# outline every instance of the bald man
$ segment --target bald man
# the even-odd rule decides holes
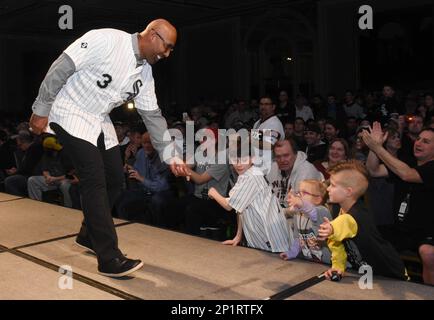
[[[168,57],[173,50],[177,39],[177,32],[174,26],[164,19],[158,19],[149,23],[145,30],[140,33],[131,34],[115,29],[101,29],[89,31],[70,45],[52,65],[42,83],[37,97],[32,107],[33,113],[30,120],[30,126],[34,133],[39,134],[45,131],[55,133],[71,158],[76,169],[80,182],[80,189],[84,220],[76,240],[77,244],[96,254],[98,261],[98,272],[106,276],[117,277],[125,276],[141,268],[144,264],[139,260],[127,259],[118,248],[118,241],[111,213],[112,206],[120,193],[123,183],[123,174],[121,157],[116,133],[109,116],[110,111],[116,107],[133,100],[136,108],[151,135],[153,144],[164,161],[169,162],[174,175],[187,175],[185,164],[177,157],[163,159],[163,154],[170,141],[170,137],[166,136],[167,124],[157,104],[151,66],[160,60]]]

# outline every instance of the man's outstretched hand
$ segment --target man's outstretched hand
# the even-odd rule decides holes
[[[39,135],[44,132],[45,132],[48,124],[48,117],[45,117],[39,116],[33,113],[29,121],[30,131],[37,135]]]
[[[173,157],[175,158],[172,158],[170,164],[170,168],[172,172],[176,177],[181,176],[186,177],[187,180],[189,180],[190,176],[190,171],[188,167],[184,161],[177,157]]]

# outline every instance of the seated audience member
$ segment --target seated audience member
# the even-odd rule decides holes
[[[336,165],[330,169],[330,185],[328,189],[330,202],[338,204],[341,208],[338,216],[331,222],[327,219],[321,224],[318,232],[320,239],[326,239],[331,252],[332,267],[324,275],[330,280],[335,272],[341,278],[346,270],[347,260],[357,272],[362,266],[370,266],[374,275],[379,275],[397,278],[403,280],[408,279],[404,265],[398,254],[389,242],[383,239],[375,226],[371,214],[361,199],[368,187],[368,174],[365,168],[360,162],[354,160]]]
[[[3,182],[6,176],[6,170],[12,168],[15,164],[15,162],[13,150],[11,144],[10,144],[8,135],[6,131],[0,129],[0,182]]]
[[[121,148],[125,150],[124,155],[124,163],[129,165],[133,165],[135,161],[136,154],[138,151],[142,146],[142,140],[143,130],[139,127],[135,127],[130,130],[129,138],[129,142],[126,146],[126,147]]]
[[[41,165],[42,175],[34,176],[29,177],[27,181],[28,190],[28,194],[31,199],[42,201],[43,199],[43,192],[53,190],[60,190],[63,196],[63,205],[72,208],[72,201],[70,195],[71,180],[66,177],[67,172],[72,169],[72,165],[69,160],[62,151],[62,146],[54,136],[48,136],[43,141],[44,152],[41,161]]]
[[[238,178],[235,186],[231,189],[227,198],[214,188],[210,188],[208,193],[209,197],[213,199],[223,208],[228,211],[234,209],[237,213],[237,232],[234,239],[225,241],[223,244],[233,245],[236,246],[241,242],[243,233],[249,247],[260,249],[272,252],[285,252],[289,249],[292,238],[285,216],[280,210],[279,202],[272,192],[270,187],[264,177],[262,170],[254,166],[252,157],[248,146],[244,149],[248,152],[242,153],[242,147],[240,146],[235,157],[230,155],[231,163],[238,174]]]
[[[327,150],[327,146],[321,139],[321,131],[318,125],[313,123],[306,127],[304,135],[307,146],[305,152],[307,156],[307,160],[312,163],[317,160],[324,159]]]
[[[344,98],[344,102],[343,106],[345,113],[347,117],[353,117],[357,119],[361,119],[365,118],[366,114],[365,116],[363,109],[359,104],[355,102],[354,95],[349,89],[345,94]]]
[[[340,131],[336,122],[335,120],[329,119],[330,120],[326,120],[324,128],[324,143],[325,141],[328,145],[329,144],[335,139],[339,137],[339,133]]]
[[[236,105],[236,110],[227,117],[225,125],[226,129],[235,128],[245,127],[249,125],[253,121],[254,117],[254,113],[250,110],[245,100],[239,100],[237,104]]]
[[[202,140],[201,144],[196,151],[195,163],[189,170],[190,181],[194,182],[194,190],[193,194],[184,196],[172,202],[165,211],[165,226],[171,228],[178,228],[190,234],[196,235],[205,234],[209,231],[219,233],[220,221],[231,219],[225,211],[216,203],[208,197],[208,192],[211,188],[215,188],[221,194],[226,196],[229,184],[229,168],[227,162],[219,163],[218,160],[220,153],[217,149],[218,144],[217,135],[217,130],[206,129],[207,138]],[[204,155],[202,159],[196,155]],[[215,237],[219,234],[214,234]]]
[[[5,170],[7,175],[8,175],[5,180],[5,192],[15,195],[24,197],[28,195],[27,188],[27,180],[29,176],[41,174],[38,165],[41,159],[43,153],[43,149],[41,143],[35,142],[32,136],[27,133],[22,132],[16,137],[17,147],[16,155],[18,151],[23,153],[21,157],[16,156],[17,162],[17,165]]]
[[[331,103],[332,109],[333,110],[335,110],[334,115],[329,115],[332,119],[337,121],[337,123],[342,124],[346,122],[347,117],[346,113],[344,109],[344,105],[342,103],[338,103],[336,97],[336,95],[332,94],[332,96],[328,98],[328,104],[329,104],[328,108],[329,108]]]
[[[413,153],[416,161],[409,165],[393,156],[382,146],[386,138],[383,134],[380,123],[374,123],[371,133],[365,131],[363,137],[365,142],[378,159],[374,165],[370,162],[370,170],[376,177],[390,177],[395,185],[395,193],[393,211],[398,217],[399,222],[393,230],[391,238],[398,250],[411,250],[419,253],[423,266],[423,279],[425,283],[434,285],[434,245],[433,241],[434,231],[434,216],[432,212],[432,199],[434,192],[434,129],[430,128],[422,129],[414,145]]]
[[[323,98],[320,94],[315,94],[312,99],[311,101],[311,105],[310,106],[316,119],[324,119],[326,116],[327,118],[327,107],[325,102]]]
[[[413,151],[414,147],[414,143],[416,142],[423,127],[423,117],[416,115],[406,117],[408,132],[401,136],[401,142],[402,146],[399,152],[399,158],[408,163],[414,162]]]
[[[266,176],[267,180],[272,188],[274,195],[278,198],[282,208],[287,208],[287,195],[289,191],[295,192],[299,192],[299,182],[307,179],[324,180],[323,176],[311,163],[307,161],[307,157],[305,153],[297,150],[294,140],[290,139],[277,142],[274,146],[274,161],[272,164],[269,174]]]
[[[368,92],[365,97],[365,109],[367,114],[367,118],[372,119],[376,121],[380,121],[382,117],[381,111],[379,109],[378,100],[377,95],[373,92]]]
[[[211,117],[216,115],[211,114],[212,108],[203,103],[199,105],[190,109],[192,119],[195,123],[196,130],[205,128],[209,127],[210,123]]]
[[[306,122],[310,119],[314,119],[314,115],[312,109],[307,105],[307,101],[306,98],[301,95],[298,95],[296,99],[295,106],[295,117],[297,118],[301,118]]]
[[[301,119],[300,117],[295,119],[294,124],[294,132],[292,137],[296,143],[298,151],[299,150],[305,150],[307,145],[305,139],[304,135],[305,127],[305,122],[302,117]]]
[[[300,190],[298,194],[289,193],[288,198],[289,209],[295,212],[293,218],[293,229],[294,239],[289,250],[285,253],[281,253],[280,257],[285,260],[289,260],[297,257],[301,257],[308,260],[330,264],[330,251],[325,243],[317,240],[319,227],[325,218],[332,219],[330,212],[324,205],[327,197],[327,191],[324,183],[317,180],[304,180],[300,182]]]
[[[358,123],[356,118],[354,117],[349,117],[346,119],[344,131],[342,133],[342,137],[346,139],[349,143],[350,145],[354,144],[354,143],[356,139],[356,135],[358,127]]]
[[[394,224],[396,218],[393,213],[393,201],[395,189],[393,183],[390,178],[376,176],[376,170],[379,165],[379,159],[373,152],[369,152],[368,157],[366,162],[366,166],[370,175],[368,193],[369,204],[379,231],[383,233],[383,226],[388,226]],[[387,138],[383,146],[390,154],[397,158],[401,143],[399,131],[391,127],[386,128]]]
[[[114,123],[114,126],[116,133],[117,138],[119,143],[121,155],[123,163],[124,163],[125,159],[125,152],[128,145],[130,141],[129,137],[127,135],[127,130],[128,132],[127,126],[119,122],[115,122],[117,123]]]
[[[324,135],[326,119],[324,118],[319,118],[316,122],[317,125],[319,126],[321,134],[321,140],[323,141],[325,140]]]
[[[360,127],[357,131],[355,141],[353,145],[353,151],[354,159],[360,161],[365,165],[366,161],[369,151],[369,149],[366,145],[362,138],[363,132],[364,131],[369,129],[369,127]]]
[[[254,124],[251,137],[258,142],[253,145],[259,146],[254,148],[256,165],[262,169],[264,173],[268,173],[271,167],[272,151],[272,146],[278,141],[284,139],[285,135],[282,123],[275,114],[276,107],[272,99],[267,96],[263,96],[260,100],[259,108],[260,112],[260,119]]]
[[[350,151],[348,143],[344,139],[340,138],[335,138],[337,139],[332,140],[329,145],[328,150],[326,154],[326,159],[322,161],[320,160],[314,162],[315,168],[322,173],[325,179],[328,180],[330,175],[327,170],[340,162],[343,162],[351,158]]]
[[[426,109],[425,121],[428,123],[429,123],[433,120],[434,116],[434,94],[432,93],[426,93],[424,96],[424,105]]]
[[[391,114],[396,113],[401,114],[405,114],[404,109],[403,107],[396,98],[395,93],[395,91],[392,85],[388,84],[387,84],[383,86],[382,95],[379,102],[379,108],[381,113],[383,117],[382,118],[383,120],[389,118]]]
[[[285,139],[288,139],[293,137],[294,131],[294,123],[292,122],[286,122],[284,125]]]
[[[295,112],[294,108],[290,105],[287,91],[282,90],[281,92],[280,90],[279,96],[278,98],[279,102],[276,109],[276,114],[278,117],[282,122],[282,123],[288,121],[293,121],[295,117]]]
[[[146,223],[157,225],[162,225],[162,212],[167,202],[171,200],[172,194],[169,182],[170,171],[166,163],[162,162],[158,154],[152,145],[150,136],[148,132],[142,134],[142,147],[137,151],[135,159],[134,166],[126,165],[129,179],[135,181],[135,183],[130,183],[130,189],[124,190],[118,199],[115,204],[115,211],[118,217],[124,219],[130,219],[135,218],[134,215]]]

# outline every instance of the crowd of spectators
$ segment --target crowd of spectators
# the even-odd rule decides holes
[[[114,122],[125,170],[124,191],[114,203],[113,216],[220,240],[225,244],[246,246],[280,253],[284,260],[299,257],[330,264],[345,269],[345,265],[357,267],[357,259],[336,262],[332,256],[339,257],[343,249],[339,247],[328,248],[322,238],[325,234],[330,246],[351,239],[364,250],[363,254],[381,269],[383,262],[368,254],[383,249],[395,260],[394,249],[401,254],[410,250],[420,258],[423,272],[422,277],[425,283],[434,285],[434,217],[431,202],[434,191],[434,98],[432,93],[426,92],[398,97],[392,85],[385,85],[380,93],[346,91],[340,96],[331,93],[324,97],[317,94],[310,99],[300,94],[291,102],[286,91],[281,91],[277,97],[263,96],[258,99],[217,102],[203,102],[178,114],[172,110],[164,110],[169,127],[178,129],[185,138],[187,120],[194,124],[194,130],[207,129],[217,142],[221,138],[217,129],[245,129],[251,131],[272,130],[268,140],[265,134],[254,135],[260,142],[261,152],[268,148],[272,154],[272,163],[259,169],[255,165],[255,154],[228,156],[226,163],[210,163],[195,159],[190,169],[190,179],[174,177],[165,163],[161,161],[153,146],[144,126],[139,124]],[[52,135],[35,136],[30,133],[27,122],[17,122],[3,117],[0,123],[0,173],[1,191],[41,201],[48,200],[50,192],[57,192],[64,206],[80,209],[79,180],[67,156],[63,154],[61,143]],[[336,232],[342,229],[343,213],[358,217],[344,223],[360,227],[355,233],[348,233],[338,242]],[[339,182],[349,193],[344,195],[358,204],[345,209],[346,200],[335,200]],[[196,143],[196,147],[206,149],[217,159],[221,150],[206,147],[210,141],[205,139]],[[345,176],[351,171],[360,183],[356,187],[337,178]],[[392,270],[383,270],[382,274],[404,276],[399,264]],[[387,247],[377,237],[388,240],[393,247]],[[327,191],[333,192],[335,199],[329,199]],[[361,214],[370,216],[369,221],[362,219]],[[336,185],[330,185],[330,179],[335,180]]]

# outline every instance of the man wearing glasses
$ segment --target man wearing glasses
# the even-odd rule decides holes
[[[413,153],[415,159],[413,163],[408,164],[395,157],[382,146],[388,135],[383,133],[380,123],[374,122],[372,130],[363,132],[363,139],[370,150],[367,165],[370,175],[374,177],[389,177],[394,185],[394,210],[397,219],[396,223],[392,226],[388,236],[395,247],[400,251],[409,250],[418,254],[422,262],[423,268],[423,282],[434,286],[434,218],[432,206],[432,196],[434,192],[434,129],[428,127],[421,130],[414,144]]]
[[[166,136],[167,126],[157,103],[151,66],[162,59],[168,58],[176,43],[177,32],[174,26],[164,19],[158,19],[149,23],[145,30],[140,33],[131,34],[115,29],[101,29],[89,31],[70,45],[51,66],[41,85],[38,96],[32,107],[33,113],[30,120],[30,128],[36,135],[46,131],[55,133],[71,158],[79,178],[84,220],[75,243],[97,254],[99,274],[114,277],[123,277],[139,269],[144,265],[141,261],[126,258],[118,248],[118,241],[111,214],[111,208],[121,190],[123,183],[123,167],[116,133],[109,116],[111,110],[127,102],[134,100],[137,111],[141,116],[151,136],[153,146],[157,149],[162,159],[170,164],[174,175],[187,176],[185,165],[178,157],[163,157],[165,149],[170,144],[170,136]]]

